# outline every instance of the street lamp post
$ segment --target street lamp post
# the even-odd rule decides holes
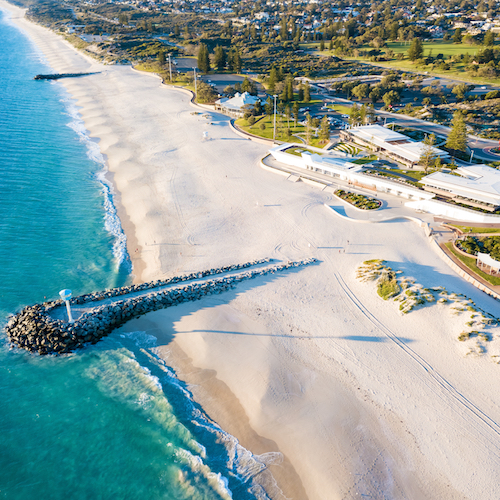
[[[196,70],[196,66],[194,69],[194,76],[195,92],[195,102],[197,99],[197,83]]]
[[[469,163],[472,163],[472,159],[474,154],[474,150],[471,149],[471,153]]]
[[[273,95],[274,99],[274,121],[273,136],[273,140],[275,140],[276,132],[276,103],[277,95]]]
[[[169,64],[170,81],[171,83],[172,81],[172,75],[171,60],[171,56],[172,55],[168,54]]]
[[[70,299],[72,295],[72,291],[68,289],[64,289],[59,292],[61,299],[65,301],[68,317],[68,322],[70,323],[74,323],[72,316],[69,300]]]

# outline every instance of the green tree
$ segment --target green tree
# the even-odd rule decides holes
[[[490,30],[485,34],[483,42],[484,47],[485,46],[493,46],[495,42],[495,37],[494,33]]]
[[[323,39],[321,39],[320,44],[319,50],[321,51],[321,52],[325,50],[325,43]]]
[[[291,105],[286,105],[285,110],[285,115],[287,119],[287,128],[289,131],[290,127],[290,120],[292,116],[292,112],[290,106]]]
[[[446,147],[452,150],[465,152],[467,147],[467,131],[466,126],[463,115],[460,111],[456,111],[453,116],[451,124],[451,129],[446,143]]]
[[[330,125],[328,121],[328,117],[326,115],[322,118],[319,131],[319,138],[322,142],[326,142],[329,140],[330,136]]]
[[[201,43],[199,48],[197,61],[199,70],[203,73],[207,74],[210,70],[210,63],[209,54],[207,46],[203,43]]]
[[[293,109],[294,125],[297,126],[298,119],[299,115],[299,105],[297,101],[295,101],[293,105]]]
[[[413,61],[417,60],[421,58],[423,54],[423,48],[421,40],[418,38],[414,38],[407,52],[409,60]]]
[[[175,25],[174,28],[174,35],[177,39],[180,35],[180,29],[178,25]]]
[[[350,110],[349,115],[349,124],[352,126],[359,125],[361,120],[360,113],[360,109],[358,105],[354,103]]]
[[[367,83],[358,85],[352,89],[352,94],[358,98],[360,100],[364,98],[368,95],[370,87]]]
[[[310,114],[308,112],[306,115],[306,143],[309,144],[311,143],[312,133],[312,119]]]
[[[360,107],[359,114],[359,120],[361,125],[362,125],[366,124],[367,120],[367,110],[365,105],[364,104]]]
[[[203,103],[213,103],[217,98],[217,94],[212,86],[200,80],[197,85],[197,90],[198,92],[197,97],[197,101]]]
[[[247,77],[246,76],[241,84],[241,91],[243,92],[247,92],[253,95],[256,95],[257,93],[255,82]]]
[[[273,66],[270,71],[268,79],[268,88],[271,93],[274,93],[276,84],[277,82],[277,72],[275,67]]]
[[[382,91],[380,86],[375,86],[370,92],[369,97],[373,104],[374,104],[380,99],[382,95]]]
[[[311,99],[310,94],[310,87],[309,82],[306,82],[304,86],[304,102],[308,103]]]
[[[423,165],[426,174],[431,165],[435,163],[436,155],[434,150],[435,138],[435,134],[431,134],[427,136],[423,142],[423,147],[421,153],[420,160],[419,158],[419,163]]]
[[[298,94],[298,101],[303,102],[304,100],[304,88],[303,84],[301,84],[299,85]]]
[[[289,102],[294,101],[293,84],[294,80],[292,75],[288,75],[285,80],[285,84],[284,88],[286,91],[286,101]]]
[[[242,60],[238,49],[237,46],[234,50],[233,57],[233,67],[235,72],[237,73],[241,73],[242,67]]]
[[[274,106],[273,101],[271,97],[268,97],[265,103],[264,108],[265,113],[267,116],[271,116],[273,113],[274,108],[272,107]]]
[[[465,98],[465,94],[469,91],[469,86],[465,83],[462,83],[455,85],[452,90],[452,93],[456,96],[458,100],[462,100]]]
[[[218,45],[215,49],[214,54],[214,66],[220,71],[224,70],[226,65],[227,59],[226,53],[223,47]]]
[[[165,63],[165,55],[164,51],[160,50],[158,53],[158,62],[160,65],[164,65]]]
[[[459,28],[457,28],[454,33],[453,37],[452,38],[453,43],[458,44],[460,44],[462,41],[462,33],[461,35],[462,30]]]
[[[398,93],[394,90],[385,93],[382,98],[386,107],[388,108],[400,101],[400,97]]]

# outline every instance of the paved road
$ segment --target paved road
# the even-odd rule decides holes
[[[399,125],[409,127],[442,136],[449,136],[450,128],[442,125],[412,117],[380,110],[375,110],[376,114],[382,118],[388,123],[394,122]],[[474,153],[475,158],[487,161],[500,161],[500,155],[496,155],[488,152],[487,149],[497,147],[499,141],[484,139],[473,135],[469,135],[468,145]],[[346,99],[335,97],[331,97],[329,100],[334,103],[351,106],[355,103]]]

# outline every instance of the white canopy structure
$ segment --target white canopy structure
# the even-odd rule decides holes
[[[246,107],[250,106],[254,106],[260,100],[258,97],[250,95],[248,92],[244,92],[241,94],[237,92],[233,98],[227,98],[223,97],[215,102],[215,110],[220,111],[231,116],[238,117],[243,116]]]
[[[477,257],[477,267],[483,271],[489,274],[500,274],[500,262],[494,259],[488,254],[478,252]]]

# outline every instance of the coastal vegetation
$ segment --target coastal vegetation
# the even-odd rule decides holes
[[[439,286],[426,288],[419,284],[412,278],[404,277],[401,271],[395,271],[382,259],[372,259],[364,262],[357,270],[357,278],[364,282],[375,282],[377,293],[383,300],[393,300],[399,304],[399,309],[402,314],[407,314],[419,307],[435,304],[445,307],[454,315],[461,315],[464,321],[464,325],[467,329],[458,334],[457,338],[460,342],[467,342],[467,350],[465,355],[480,355],[487,352],[487,347],[484,343],[492,341],[495,337],[492,329],[500,324],[500,319],[486,312],[477,306],[472,299],[463,294],[448,292],[445,287]],[[491,354],[491,358],[498,363],[498,355]]]
[[[237,0],[229,6],[220,0],[212,0],[205,4],[184,4],[181,10],[173,3],[83,3],[78,0],[69,0],[63,5],[51,0],[15,0],[28,9],[28,17],[63,34],[69,41],[87,54],[109,63],[156,65],[158,73],[167,81],[177,82],[181,74],[191,71],[168,62],[168,56],[196,59],[199,72],[209,75],[214,73],[251,74],[250,80],[259,82],[260,89],[277,95],[280,103],[291,102],[290,95],[299,91],[300,77],[337,79],[330,84],[337,95],[359,102],[358,109],[367,109],[370,104],[382,104],[393,111],[403,99],[406,105],[397,111],[446,124],[450,123],[457,111],[463,114],[463,127],[472,127],[474,132],[492,138],[500,137],[500,94],[493,92],[472,95],[473,85],[454,83],[452,89],[433,81],[422,86],[423,76],[418,73],[441,75],[477,85],[487,82],[500,83],[500,54],[494,32],[481,29],[485,17],[500,13],[499,5],[488,4],[487,12],[461,7],[461,16],[450,16],[447,7],[433,0],[419,6],[403,1],[396,6],[375,0],[369,5],[338,5],[330,0],[305,7],[299,2],[290,2],[277,7],[261,2],[253,5]],[[458,158],[464,153],[463,140],[451,137],[449,147]],[[338,111],[350,116],[354,107],[336,106]],[[368,74],[381,76],[380,80],[366,81]],[[198,97],[199,102],[211,102],[213,96]],[[491,101],[484,107],[477,102]]]
[[[372,210],[380,208],[381,204],[379,200],[360,194],[354,193],[340,189],[335,191],[335,195],[347,202],[351,204],[357,208],[364,210]]]

